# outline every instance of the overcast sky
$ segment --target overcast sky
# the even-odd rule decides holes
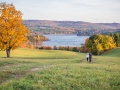
[[[23,19],[38,20],[49,20],[72,21],[78,21],[93,22],[111,23],[116,22],[120,23],[120,0],[0,0],[0,2],[6,2],[8,4],[13,3],[17,10],[20,10],[23,14]]]

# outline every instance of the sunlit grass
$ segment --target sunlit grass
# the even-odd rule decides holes
[[[4,56],[3,52],[0,52],[0,79],[1,77],[0,83],[1,81],[0,90],[119,90],[120,86],[120,67],[119,69],[120,63],[120,58],[118,52],[120,52],[120,47],[116,49],[112,51],[114,52],[110,52],[104,55],[98,56],[93,56],[92,63],[88,63],[86,60],[85,55],[84,53],[78,53],[66,51],[45,50],[25,49],[18,49],[10,53],[12,58],[3,58]],[[47,68],[43,68],[40,70],[34,72],[30,70],[36,68],[40,68],[43,66],[50,66]]]
[[[119,57],[120,59],[120,48],[115,48],[117,49],[114,49],[109,53],[104,54],[103,56],[115,57]]]
[[[64,59],[69,58],[75,58],[76,57],[77,59],[78,55],[76,53],[67,51],[55,50],[57,51],[53,50],[43,50],[29,49],[17,49],[12,51],[11,52],[11,57],[17,57],[28,58],[26,57],[31,58],[46,58],[50,59],[51,58],[55,59],[56,58],[63,59],[66,58]],[[1,53],[0,51],[0,57],[6,57],[6,53],[2,51]],[[81,54],[80,56],[82,56]]]

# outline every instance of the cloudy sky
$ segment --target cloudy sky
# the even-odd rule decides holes
[[[116,22],[120,23],[120,0],[0,0],[0,2],[6,2],[7,4],[12,3],[13,3],[17,10],[20,10],[23,14],[23,19],[38,20],[52,20],[69,21],[78,21],[93,22],[93,23],[95,22],[100,23],[98,22],[111,23]]]

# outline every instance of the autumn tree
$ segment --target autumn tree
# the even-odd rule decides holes
[[[114,40],[114,42],[115,42],[117,47],[120,47],[120,34],[119,33],[116,33],[109,35],[112,36]]]
[[[89,52],[89,49],[87,45],[88,45],[89,39],[90,38],[86,38],[83,49],[83,52]]]
[[[99,55],[105,51],[108,50],[112,49],[116,47],[116,45],[112,37],[108,35],[95,34],[97,35],[93,35],[89,37],[89,42],[88,40],[87,46],[92,53],[98,55]]]
[[[26,48],[27,47],[26,43],[21,43],[20,46],[20,48]]]
[[[29,32],[29,31],[23,24],[22,15],[21,11],[16,10],[16,9],[13,4],[0,3],[0,50],[6,50],[7,57],[10,57],[10,51],[15,49],[22,43],[26,42],[27,40],[27,38],[26,37]]]

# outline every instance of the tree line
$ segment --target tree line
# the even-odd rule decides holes
[[[36,47],[36,49],[43,50],[59,50],[70,51],[77,52],[81,52],[81,48],[79,47],[67,46],[57,46],[59,47],[55,46],[54,47],[48,46],[43,46],[39,47]]]
[[[120,32],[120,24],[118,23],[91,23],[87,22],[75,21],[57,21],[41,20],[24,20],[24,25],[26,25],[30,30],[31,31],[36,32],[40,32],[42,34],[77,34],[79,36],[83,35],[86,36],[90,36],[94,34],[98,34],[100,33],[104,34],[105,33],[109,33]]]
[[[118,33],[113,33],[115,34],[104,35],[100,34],[96,34],[91,36],[85,40],[85,43],[83,47],[83,52],[91,52],[95,55],[99,55],[105,52],[106,51],[111,50],[109,49],[113,49],[117,47],[120,47],[120,34]]]

